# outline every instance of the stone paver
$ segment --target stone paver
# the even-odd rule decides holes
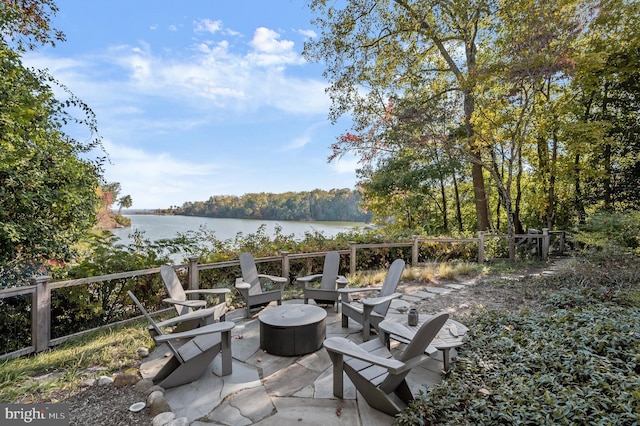
[[[401,298],[401,299],[413,304],[415,304],[420,302],[424,299],[420,297],[410,294],[404,294]]]
[[[242,416],[249,419],[254,423],[264,419],[274,414],[275,410],[271,396],[261,387],[246,390],[236,395],[228,401],[230,405],[236,407]],[[225,420],[222,415],[220,420]],[[212,415],[208,416],[211,420]]]
[[[265,380],[263,384],[269,394],[273,396],[289,396],[300,390],[310,383],[313,383],[319,374],[317,371],[310,370],[299,364],[294,364],[284,369],[282,369]]]
[[[223,377],[218,376],[221,367],[219,356],[212,362],[211,371],[195,382],[165,391],[165,395],[176,417],[187,417],[191,426],[203,426],[211,423],[225,425],[323,425],[349,425],[384,426],[392,424],[393,418],[368,406],[348,377],[344,375],[344,400],[333,397],[333,371],[331,361],[325,349],[300,357],[282,357],[270,355],[259,348],[259,322],[256,314],[247,320],[243,318],[243,309],[227,314],[227,320],[235,321],[237,325],[232,332],[233,373]],[[426,299],[456,291],[464,291],[467,286],[475,284],[475,279],[441,287],[428,286],[392,301],[388,317],[402,320],[410,308]],[[413,369],[407,377],[407,381],[414,394],[434,386],[441,381],[443,365],[441,351],[437,351],[429,359]],[[332,307],[327,307],[326,337],[343,336],[357,343],[361,342],[361,325],[351,320],[347,328],[341,327],[341,315],[334,312]],[[152,377],[165,359],[166,348],[160,345],[140,368],[143,377]],[[283,303],[301,303],[300,299]],[[455,356],[455,349],[450,355]]]
[[[435,297],[438,295],[436,293],[432,293],[424,291],[417,291],[409,294],[411,295],[411,296],[419,298],[421,300],[423,300]]]
[[[445,287],[448,288],[456,290],[461,290],[467,287],[463,284],[446,284]]]
[[[277,426],[294,425],[314,425],[321,426],[346,425],[350,426],[354,425],[365,424],[360,422],[357,406],[355,401],[332,399],[305,399],[286,397],[278,397],[273,399],[277,412],[276,414],[258,423],[260,425],[273,425]]]

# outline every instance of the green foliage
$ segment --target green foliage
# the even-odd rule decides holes
[[[541,278],[541,285],[559,289],[545,297],[546,302],[540,310],[511,313],[496,311],[489,311],[466,321],[470,329],[470,339],[460,350],[452,371],[444,381],[420,397],[396,418],[396,424],[480,425],[507,424],[600,424],[635,425],[640,419],[640,357],[640,309],[635,301],[640,287],[638,258],[628,256],[620,264],[614,258],[603,274],[603,263],[586,261],[579,269],[556,276]]]
[[[359,205],[361,196],[357,191],[346,189],[335,189],[327,191],[317,189],[310,192],[289,192],[281,194],[263,193],[252,193],[241,196],[214,196],[205,201],[187,202],[181,207],[172,208],[161,212],[175,214],[210,217],[276,220],[315,221],[336,221],[369,222],[371,215],[360,210]]]
[[[595,213],[588,218],[585,224],[580,226],[573,237],[574,241],[581,244],[587,251],[600,250],[608,251],[617,249],[634,251],[640,255],[640,212],[635,211],[617,213],[615,212],[599,212]]]
[[[65,36],[62,32],[51,27],[50,24],[51,19],[57,14],[58,8],[53,0],[5,0],[0,6],[0,33],[6,35],[7,39],[15,43],[18,51],[24,51],[28,49],[34,49],[38,44],[55,46],[56,41],[65,41]]]
[[[85,122],[93,134],[95,130],[95,119],[91,111],[73,95],[66,101],[57,101],[50,85],[56,83],[48,75],[28,70],[23,67],[17,55],[0,42],[0,98],[2,102],[0,113],[0,263],[22,258],[41,260],[69,258],[72,245],[92,227],[95,221],[94,207],[96,200],[95,190],[99,183],[101,170],[101,160],[91,161],[86,159],[88,151],[99,145],[99,139],[94,139],[87,143],[80,143],[64,133],[64,126],[73,122]],[[77,108],[84,117],[74,118],[68,108]]]
[[[355,154],[364,166],[358,172],[366,208],[375,214],[373,222],[434,235],[451,229],[472,230],[474,212],[483,231],[482,217],[490,210],[492,231],[521,233],[530,228],[565,229],[583,220],[591,209],[638,210],[640,193],[637,188],[640,165],[639,123],[640,83],[640,5],[637,1],[611,0],[594,3],[578,1],[548,2],[537,0],[462,2],[446,3],[425,0],[347,1],[337,3],[318,0],[309,3],[321,35],[305,44],[305,58],[324,64],[332,104],[329,114],[332,121],[346,113],[352,118],[353,128],[334,142],[329,160],[347,153]],[[480,204],[486,197],[490,209]]]
[[[131,309],[131,303],[126,293],[129,289],[142,299],[149,310],[156,310],[167,305],[162,305],[161,300],[164,295],[164,287],[158,274],[138,276],[94,283],[83,286],[66,287],[52,291],[52,338],[57,337],[119,321],[138,314]],[[54,268],[53,272],[55,280],[60,280],[93,277],[156,267],[170,262],[165,245],[161,243],[152,243],[137,234],[133,244],[126,246],[117,243],[117,239],[108,230],[101,233],[92,235],[88,242],[84,252],[76,265]]]
[[[31,346],[31,320],[29,314],[31,307],[31,297],[25,295],[0,299],[0,330],[0,353],[7,353],[27,347]]]

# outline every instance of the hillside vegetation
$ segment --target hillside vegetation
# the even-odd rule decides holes
[[[276,220],[370,222],[372,215],[360,209],[361,195],[358,191],[347,189],[334,189],[327,191],[317,189],[309,192],[288,192],[279,194],[269,193],[251,193],[240,196],[212,196],[206,201],[187,202],[182,206],[158,211],[161,213],[222,218],[230,218]]]

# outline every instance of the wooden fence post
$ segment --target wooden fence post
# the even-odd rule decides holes
[[[283,251],[281,252],[282,260],[282,276],[288,279],[290,278],[290,265],[289,252],[287,251]]]
[[[509,260],[513,262],[514,261],[516,260],[516,239],[515,230],[513,234],[510,232],[508,236],[508,250]]]
[[[484,262],[485,254],[484,235],[484,231],[479,231],[478,234],[478,263],[481,264]]]
[[[561,231],[560,234],[559,250],[560,254],[564,254],[565,252],[565,231]]]
[[[188,290],[199,290],[199,274],[198,261],[198,257],[189,257],[188,281]],[[195,295],[191,295],[192,297]],[[195,298],[197,298],[197,294],[196,296]]]
[[[419,236],[416,235],[412,236],[412,265],[414,268],[418,266],[418,256],[419,252],[418,247],[418,237]]]
[[[550,240],[549,229],[547,228],[543,228],[542,251],[541,255],[543,260],[547,260],[548,259],[550,244]]]
[[[352,241],[350,243],[349,241],[350,249],[350,275],[354,275],[356,271],[356,243]]]
[[[50,341],[51,331],[51,292],[47,285],[51,277],[49,276],[39,276],[30,278],[31,284],[36,286],[36,290],[32,297],[32,345],[37,353],[48,349]]]

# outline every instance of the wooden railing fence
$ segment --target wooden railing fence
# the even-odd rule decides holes
[[[68,287],[86,285],[93,283],[158,274],[160,267],[57,282],[50,282],[51,276],[39,276],[31,278],[30,285],[4,289],[0,289],[0,299],[25,295],[31,295],[31,345],[13,352],[0,355],[0,360],[13,358],[35,352],[41,352],[72,338],[96,330],[96,328],[53,339],[51,339],[51,294],[52,290]],[[411,266],[418,266],[420,243],[478,243],[477,261],[482,264],[485,260],[485,244],[488,239],[495,238],[502,239],[510,237],[503,235],[490,235],[480,231],[477,238],[458,239],[454,238],[421,238],[416,236],[407,242],[364,244],[350,243],[349,250],[339,250],[340,254],[349,256],[350,273],[355,275],[358,250],[369,250],[407,247],[411,247]],[[533,247],[539,257],[546,260],[549,255],[552,237],[556,237],[559,251],[564,253],[565,239],[565,231],[550,232],[546,228],[540,233],[516,235],[510,241],[510,248],[520,244],[526,244]],[[199,289],[199,272],[205,270],[239,267],[238,260],[199,265],[198,258],[191,258],[188,263],[174,266],[178,268],[187,268],[188,272],[187,288]],[[281,262],[283,276],[290,278],[290,261],[295,260],[306,259],[325,256],[326,252],[300,253],[281,252],[278,256],[256,258],[256,263]],[[99,328],[111,326],[136,319],[136,318],[107,325]],[[510,249],[510,258],[513,258],[513,253]]]

